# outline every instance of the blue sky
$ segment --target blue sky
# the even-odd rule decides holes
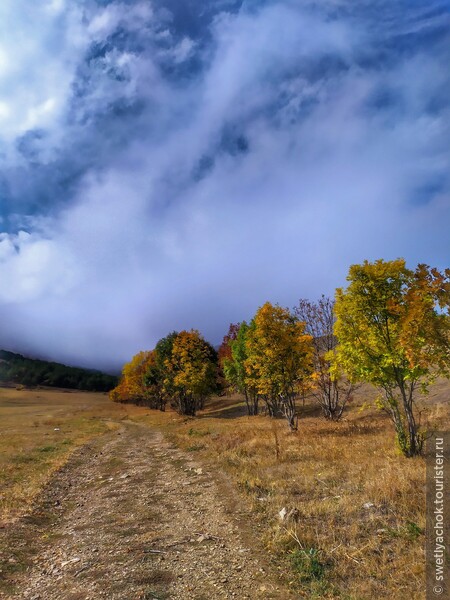
[[[405,257],[411,267],[421,261],[440,268],[448,267],[450,212],[450,67],[450,1],[292,1],[183,0],[126,1],[2,0],[0,16],[0,346],[77,364],[114,368],[173,329],[199,328],[212,343],[218,343],[230,323],[250,317],[266,299],[292,307],[301,296],[313,299],[344,284],[349,265],[367,259]]]

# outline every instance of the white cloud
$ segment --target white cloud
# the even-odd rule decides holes
[[[2,42],[0,53],[0,95],[1,117],[0,146],[3,151],[0,157],[0,167],[3,172],[10,166],[23,164],[23,159],[17,149],[17,141],[30,130],[46,130],[47,144],[46,158],[52,154],[51,148],[58,148],[62,142],[64,121],[72,94],[72,87],[78,62],[88,43],[82,24],[82,10],[73,4],[65,9],[63,4],[51,6],[47,3],[36,3],[32,5],[24,0],[4,0],[0,10],[0,38]]]
[[[153,19],[154,15],[151,3],[147,2],[136,2],[131,5],[127,3],[116,2],[106,6],[103,10],[94,9],[91,13],[91,18],[88,25],[88,29],[89,33],[93,39],[103,40],[116,31],[119,26],[123,26],[129,31],[138,31],[148,26],[149,22]]]
[[[120,2],[101,7],[94,2],[68,3],[58,0],[30,5],[26,0],[4,0],[0,9],[0,117],[2,124],[0,135],[0,144],[4,149],[4,158],[7,165],[23,162],[15,149],[15,142],[25,133],[34,130],[45,131],[47,148],[59,149],[74,133],[68,125],[68,118],[73,108],[74,88],[79,76],[78,71],[91,44],[96,41],[104,41],[121,26],[130,34],[149,28],[153,14],[151,6],[148,2],[139,2],[131,6]],[[112,50],[95,62],[93,89],[89,93],[90,106],[83,105],[83,110],[98,110],[107,106],[108,102],[123,97],[134,97],[136,69],[132,62],[139,63],[138,58],[126,51]],[[121,76],[125,75],[125,79],[111,77],[110,70],[117,68]],[[85,121],[86,114],[78,114],[79,121]],[[146,63],[151,70],[151,58]]]
[[[60,297],[67,294],[74,284],[76,268],[72,259],[65,251],[64,245],[57,241],[43,238],[40,236],[23,231],[19,231],[17,235],[0,234],[0,278],[2,282],[2,287],[0,291],[0,301],[7,303],[27,304],[47,300],[50,295]]]
[[[51,338],[46,351],[66,360],[104,365],[122,361],[175,328],[199,327],[216,343],[229,322],[247,318],[266,299],[293,305],[299,296],[317,296],[343,283],[349,263],[367,259],[404,257],[445,267],[446,251],[436,241],[446,238],[450,214],[448,180],[433,198],[417,204],[410,202],[417,190],[448,171],[448,109],[429,110],[430,99],[448,84],[448,73],[441,57],[421,49],[374,66],[363,64],[376,41],[364,25],[329,18],[289,2],[279,2],[253,12],[219,16],[212,26],[213,44],[199,57],[205,61],[204,70],[171,82],[157,64],[160,57],[182,66],[201,44],[160,27],[148,3],[136,3],[130,11],[120,1],[102,10],[90,7],[88,33],[80,33],[76,10],[71,17],[73,36],[66,37],[61,54],[48,62],[42,82],[32,81],[29,104],[22,99],[20,85],[4,100],[6,111],[15,97],[23,107],[7,134],[13,140],[31,113],[30,122],[58,132],[60,143],[78,142],[86,132],[82,127],[67,130],[61,123],[71,101],[71,84],[89,40],[102,41],[122,23],[137,36],[152,30],[144,52],[116,48],[95,59],[88,74],[96,73],[91,86],[76,104],[80,124],[91,114],[106,115],[106,106],[118,98],[141,100],[145,108],[135,121],[114,117],[108,128],[97,131],[93,117],[87,124],[107,159],[101,170],[90,169],[71,201],[50,223],[30,220],[21,226],[31,233],[0,236],[0,279],[5,282],[0,298],[5,304],[3,340],[15,340],[37,352]],[[121,153],[110,151],[111,137],[124,128],[127,134]],[[39,34],[33,41],[40,59],[49,51]],[[21,57],[22,74],[36,65],[29,55]],[[54,90],[61,69],[69,63],[58,92]],[[69,14],[67,5],[54,3],[56,14]],[[154,46],[164,30],[164,49]],[[116,68],[121,75],[116,81],[107,74]],[[249,148],[235,146],[242,137]]]

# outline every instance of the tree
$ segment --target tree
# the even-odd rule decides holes
[[[175,388],[173,380],[173,372],[166,366],[171,363],[174,342],[179,334],[175,330],[157,342],[154,352],[155,360],[149,367],[146,376],[145,381],[147,385],[159,399],[159,404],[158,408],[163,411],[168,401],[172,399],[175,393]]]
[[[250,376],[246,371],[246,362],[248,358],[247,349],[247,333],[249,329],[248,324],[244,321],[239,325],[237,330],[233,328],[233,335],[225,336],[224,340],[228,337],[228,352],[222,354],[226,357],[223,360],[223,369],[226,379],[235,390],[244,395],[247,407],[248,415],[253,416],[258,414],[259,397],[255,379]],[[231,327],[235,328],[237,326],[230,326],[231,333]]]
[[[248,330],[246,346],[248,357],[245,363],[246,372],[251,381],[255,381],[257,390],[268,406],[269,414],[274,417],[280,409],[286,418],[291,430],[297,429],[298,422],[295,402],[298,394],[306,382],[310,380],[312,372],[312,337],[305,333],[305,324],[299,321],[289,310],[267,302],[257,312]]]
[[[231,323],[227,334],[223,338],[223,340],[218,350],[218,381],[221,388],[226,392],[228,387],[235,387],[233,382],[228,379],[225,372],[225,362],[232,360],[231,348],[231,344],[236,338],[240,327],[240,323],[235,324]]]
[[[336,292],[336,322],[334,330],[339,342],[336,365],[343,367],[352,381],[365,381],[380,389],[379,406],[389,414],[394,425],[398,444],[404,455],[410,457],[422,453],[425,432],[420,429],[420,417],[415,406],[416,392],[419,387],[425,392],[433,379],[439,374],[448,374],[450,361],[449,342],[449,330],[450,269],[442,273],[425,265],[419,265],[414,272],[407,269],[403,259],[391,261],[379,260],[351,266],[348,275],[349,286]]]
[[[153,409],[158,409],[162,411],[165,411],[167,396],[164,390],[164,373],[158,360],[158,356],[156,350],[153,350],[149,355],[145,372],[143,376],[143,382],[145,393],[146,405]]]
[[[204,340],[197,330],[181,331],[174,339],[171,356],[165,362],[167,374],[165,379],[173,386],[175,406],[180,414],[195,416],[197,410],[203,407],[206,398],[217,390],[217,354],[212,346]]]
[[[140,405],[146,405],[148,401],[147,387],[144,378],[149,367],[154,361],[153,353],[150,351],[141,351],[134,356],[131,361],[125,364],[122,371],[122,376],[118,385],[110,392],[110,396],[113,401],[125,403],[134,403]]]
[[[312,394],[319,404],[326,419],[336,421],[340,419],[347,403],[351,397],[355,386],[336,369],[332,369],[333,360],[336,350],[337,340],[333,330],[335,320],[334,311],[334,300],[323,295],[318,301],[312,302],[302,298],[294,311],[297,317],[305,323],[305,332],[312,336],[313,342],[314,385],[311,390]]]

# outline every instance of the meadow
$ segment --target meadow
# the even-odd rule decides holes
[[[355,398],[341,422],[335,423],[324,420],[310,398],[300,407],[299,432],[289,432],[285,421],[261,416],[246,417],[241,398],[237,396],[216,399],[196,420],[167,413],[153,412],[141,420],[162,429],[174,443],[210,464],[214,468],[228,472],[239,488],[241,502],[251,506],[254,524],[276,566],[302,598],[341,598],[349,600],[424,598],[425,554],[425,462],[423,458],[405,458],[395,446],[394,434],[388,417],[373,407],[375,392],[366,385],[356,392]],[[423,423],[441,430],[450,430],[449,383],[442,380],[433,386],[428,397],[421,401]],[[279,514],[284,508],[286,515],[283,521]]]
[[[424,598],[425,486],[425,466],[423,458],[405,458],[395,447],[394,435],[388,418],[373,407],[374,393],[370,388],[362,387],[342,419],[337,424],[323,420],[311,398],[299,403],[299,431],[290,433],[285,421],[261,416],[247,417],[242,399],[237,395],[212,399],[196,418],[181,416],[172,411],[161,412],[135,406],[112,403],[105,394],[43,390],[0,389],[1,512],[3,520],[12,520],[28,510],[39,491],[75,448],[113,428],[124,418],[160,429],[169,440],[207,466],[213,473],[225,472],[234,483],[236,500],[251,511],[252,526],[282,577],[301,598],[339,598],[349,600]],[[450,428],[447,381],[436,383],[423,403],[423,421],[442,430]]]
[[[139,408],[112,404],[107,394],[82,392],[68,390],[40,389],[29,390],[19,387],[0,387],[0,523],[13,520],[24,513],[31,507],[36,496],[51,476],[54,471],[64,464],[71,453],[89,440],[117,426],[116,421],[126,417],[130,412],[139,413]]]

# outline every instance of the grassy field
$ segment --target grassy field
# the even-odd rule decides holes
[[[285,421],[244,415],[242,401],[237,397],[217,400],[197,419],[184,419],[173,414],[152,413],[143,420],[160,428],[178,445],[220,469],[226,469],[238,484],[243,502],[251,504],[255,521],[267,548],[301,598],[340,598],[350,600],[424,598],[425,466],[423,458],[405,459],[395,448],[393,432],[389,420],[374,408],[365,408],[375,399],[371,388],[362,388],[342,422],[335,424],[323,420],[313,403],[306,401],[297,433],[289,433]],[[423,404],[423,418],[428,424],[442,430],[450,428],[449,383],[440,381]],[[279,512],[284,508],[293,513],[290,520],[280,521]]]
[[[228,472],[240,491],[239,500],[251,508],[254,526],[274,561],[300,597],[355,600],[424,598],[425,465],[423,458],[405,459],[396,450],[390,421],[375,409],[364,407],[375,398],[371,390],[363,387],[343,420],[335,425],[321,418],[314,404],[309,400],[302,406],[298,432],[290,433],[285,422],[264,417],[247,417],[240,397],[215,398],[197,418],[183,418],[170,411],[165,413],[111,403],[106,395],[44,390],[0,389],[0,504],[3,520],[11,520],[28,509],[35,496],[55,470],[64,463],[71,451],[91,438],[115,427],[120,419],[130,419],[161,429],[174,443],[215,469]],[[424,422],[441,430],[450,429],[449,383],[438,382],[424,404]],[[282,521],[277,514],[284,508],[291,512],[292,518]]]
[[[142,411],[136,407],[127,407],[111,403],[107,395],[102,393],[89,393],[44,389],[30,390],[10,388],[0,388],[0,522],[11,521],[28,510],[37,494],[55,470],[62,465],[73,450],[93,437],[117,426],[114,421],[125,418],[131,413],[137,415]]]

